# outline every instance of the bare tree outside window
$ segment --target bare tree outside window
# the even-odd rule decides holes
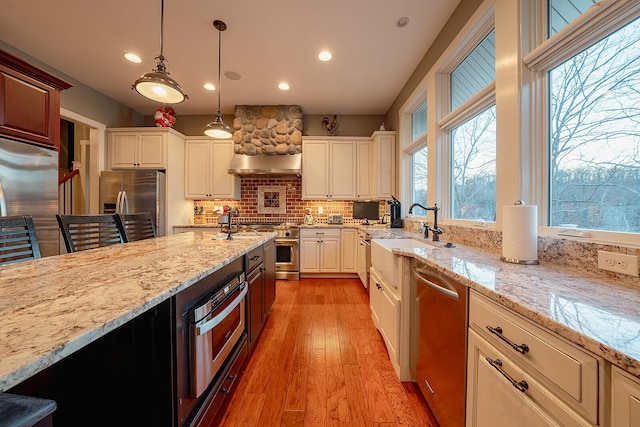
[[[495,183],[496,179],[496,110],[493,106],[451,131],[451,139],[453,154],[453,160],[452,217],[459,219],[495,221],[496,203]]]
[[[567,61],[549,72],[550,90],[549,146],[550,158],[550,225],[559,226],[571,224],[590,229],[640,233],[640,22],[636,20]]]

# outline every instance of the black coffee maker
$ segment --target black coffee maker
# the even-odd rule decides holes
[[[403,222],[401,218],[401,203],[392,195],[392,199],[387,202],[390,206],[391,228],[403,228]]]

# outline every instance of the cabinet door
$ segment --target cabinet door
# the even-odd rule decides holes
[[[258,336],[261,330],[263,321],[263,287],[264,275],[261,269],[262,265],[252,271],[247,279],[249,288],[248,291],[248,307],[249,341],[251,345]]]
[[[524,372],[507,357],[490,345],[473,330],[469,330],[467,381],[467,394],[466,427],[504,426],[532,427],[551,426],[560,427],[581,426],[585,427],[591,425],[571,410],[552,393],[539,384],[536,380]],[[507,379],[507,375],[518,383],[525,381],[528,387],[523,391],[518,389]]]
[[[366,252],[367,250],[366,243],[361,240],[357,240],[357,251],[358,255],[357,265],[358,275],[364,287],[367,288],[368,284],[367,282],[366,259]]]
[[[341,238],[334,238],[322,237],[320,245],[321,249],[320,256],[320,272],[340,272],[341,251],[340,244]]]
[[[109,144],[111,168],[132,168],[138,166],[137,156],[138,144],[138,134],[134,132],[129,133],[110,133],[108,138]]]
[[[356,229],[342,229],[341,234],[341,272],[356,273],[358,272],[358,234]]]
[[[400,320],[400,300],[389,290],[387,285],[381,279],[381,287],[375,290],[379,293],[380,321],[379,329],[384,339],[390,359],[397,364],[398,358],[399,334]]]
[[[371,168],[372,160],[372,144],[368,141],[356,141],[356,150],[357,162],[356,195],[357,199],[366,199],[375,198],[372,189],[372,166]]]
[[[138,166],[142,168],[155,169],[166,169],[165,148],[165,134],[141,133],[138,140],[138,159],[137,157]]]
[[[210,180],[209,173],[209,141],[193,140],[186,141],[185,170],[185,198],[195,199],[210,198],[209,184]]]
[[[319,238],[302,238],[300,241],[300,272],[320,272],[320,247]]]
[[[640,380],[614,366],[611,371],[612,375],[611,385],[612,395],[612,405],[611,427],[636,427],[640,426]]]
[[[329,179],[330,183],[329,188],[329,198],[334,199],[346,199],[351,200],[356,198],[356,148],[355,141],[331,141],[330,146],[330,158],[329,162],[330,166]]]
[[[60,136],[59,127],[60,93],[54,88],[7,67],[0,65],[0,134],[45,146],[58,149]]]
[[[222,141],[210,141],[210,159],[209,164],[211,168],[210,175],[210,197],[226,199],[240,199],[240,178],[228,173],[231,159],[233,155],[233,141],[227,140]]]
[[[307,141],[303,143],[302,170],[302,199],[325,199],[329,197],[329,141]]]
[[[374,176],[374,190],[376,198],[390,199],[395,190],[395,132],[375,132],[373,139],[373,161],[372,172]]]
[[[275,239],[264,244],[264,263],[265,269],[264,276],[265,274],[264,301],[264,315],[266,316],[270,310],[276,297],[276,280],[275,273],[276,251]]]

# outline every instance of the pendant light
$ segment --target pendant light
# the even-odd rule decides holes
[[[166,59],[163,55],[163,40],[164,18],[164,0],[161,1],[160,55],[156,57],[156,65],[152,72],[143,74],[140,78],[136,80],[132,88],[146,98],[165,104],[173,104],[183,102],[188,97],[177,82],[170,77],[166,69]]]
[[[205,135],[219,139],[228,139],[232,137],[232,132],[229,126],[224,123],[222,114],[220,110],[221,80],[221,38],[221,33],[227,29],[227,25],[222,21],[216,19],[213,23],[214,26],[219,32],[218,61],[218,107],[215,120],[207,125],[204,131]]]

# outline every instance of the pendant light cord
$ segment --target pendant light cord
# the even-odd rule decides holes
[[[160,46],[160,59],[162,60],[164,59],[163,52],[163,43],[164,23],[164,0],[161,0],[161,20],[160,39],[161,37]]]
[[[222,29],[218,28],[219,33],[218,54],[218,112],[220,112],[221,94],[221,37]]]

